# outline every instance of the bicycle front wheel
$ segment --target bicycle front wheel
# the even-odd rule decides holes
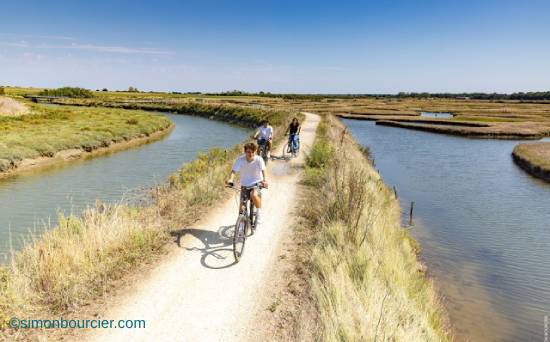
[[[246,233],[248,229],[248,219],[243,215],[239,215],[235,225],[234,233],[233,238],[233,250],[235,262],[239,262],[243,255],[246,237]]]

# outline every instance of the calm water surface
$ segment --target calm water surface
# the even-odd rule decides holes
[[[382,126],[366,121],[343,120],[360,143],[369,146],[374,155],[376,165],[388,186],[396,186],[404,213],[408,211],[410,202],[415,201],[415,227],[411,232],[419,241],[422,248],[422,258],[445,300],[457,338],[475,341],[544,341],[544,316],[550,317],[550,185],[530,176],[514,164],[510,154],[518,141],[478,140]]]
[[[421,112],[421,117],[438,118],[452,118],[454,115],[452,113],[444,112]]]
[[[192,116],[166,114],[175,124],[174,130],[162,140],[127,150],[98,157],[69,163],[33,173],[0,180],[0,264],[8,259],[10,246],[17,250],[24,238],[37,234],[44,229],[44,223],[49,222],[55,225],[56,211],[79,213],[87,206],[93,205],[97,198],[105,202],[119,201],[153,185],[165,181],[170,174],[180,168],[182,164],[193,159],[199,151],[205,151],[213,147],[229,147],[243,140],[248,130],[237,126]]]

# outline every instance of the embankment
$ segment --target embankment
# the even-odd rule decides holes
[[[317,138],[308,160],[304,182],[309,186],[303,204],[303,213],[314,241],[301,247],[311,249],[305,254],[310,256],[299,269],[306,269],[309,286],[307,293],[314,301],[320,326],[315,340],[334,341],[385,340],[408,341],[445,341],[451,339],[445,311],[433,287],[417,257],[419,246],[400,224],[400,209],[398,200],[371,165],[363,149],[358,145],[339,121],[328,116],[318,129]],[[297,331],[308,330],[297,327]]]
[[[110,101],[107,99],[64,99],[51,100],[51,103],[62,105],[68,105],[89,107],[94,106],[109,108],[115,108],[166,112],[195,115],[250,127],[254,127],[259,124],[266,114],[267,110],[260,110],[247,107],[241,107],[236,105],[218,104],[214,105],[197,102],[172,102],[161,99],[153,101],[136,102]],[[270,110],[269,115],[270,123],[275,126],[281,125],[284,121],[285,115],[283,111],[276,111]]]
[[[427,119],[416,117],[412,117],[385,115],[359,115],[339,114],[338,117],[347,119],[375,121],[377,125],[381,125],[418,130],[436,133],[462,136],[473,138],[500,139],[529,139],[533,140],[540,139],[546,135],[550,134],[550,125],[533,122],[524,122],[502,121],[494,120],[496,121],[479,122],[451,119],[447,120],[443,119]]]
[[[516,164],[529,173],[534,176],[544,180],[550,183],[550,142],[542,142],[544,143],[524,144],[526,143],[519,144],[515,147],[512,153],[512,156]]]
[[[162,116],[139,111],[132,111],[117,109],[83,108],[77,107],[50,107],[39,105],[32,105],[27,115],[16,117],[0,117],[0,177],[4,177],[33,168],[36,168],[86,156],[94,156],[105,152],[118,150],[157,139],[168,133],[172,127],[170,120]]]
[[[431,132],[436,133],[456,135],[473,138],[502,139],[510,140],[523,139],[530,139],[534,140],[543,138],[546,134],[543,132],[534,132],[530,129],[511,128],[505,124],[497,123],[491,126],[481,127],[467,127],[463,125],[439,124],[425,124],[404,122],[400,121],[384,120],[378,120],[375,124],[380,125],[411,129]]]

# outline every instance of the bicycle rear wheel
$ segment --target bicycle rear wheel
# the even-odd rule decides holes
[[[261,154],[265,164],[267,166],[269,158],[268,157],[268,153],[267,148],[268,147],[264,146]]]
[[[239,215],[235,225],[234,233],[233,238],[233,251],[235,260],[237,263],[241,259],[244,252],[245,241],[249,222],[247,218],[243,215]]]
[[[282,152],[283,157],[285,160],[288,156],[290,150],[289,145],[288,143],[284,145]]]

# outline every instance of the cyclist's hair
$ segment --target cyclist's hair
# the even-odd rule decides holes
[[[255,152],[257,148],[257,147],[256,143],[252,142],[251,142],[244,144],[244,148],[245,152],[247,150],[252,150],[252,152]]]
[[[263,121],[264,124],[267,123],[269,124],[269,119],[267,118],[266,117]]]

